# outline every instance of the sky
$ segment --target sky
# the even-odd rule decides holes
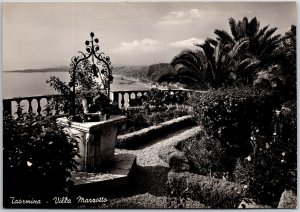
[[[256,16],[262,27],[268,25],[279,28],[276,33],[284,34],[292,24],[296,25],[296,2],[290,2],[198,2],[182,3],[160,2],[139,3],[133,2],[120,2],[110,3],[106,2],[80,3],[76,2],[54,3],[20,3],[2,3],[2,20],[3,58],[2,62],[3,70],[16,70],[65,66],[69,66],[71,57],[85,50],[85,41],[90,39],[89,33],[93,31],[100,41],[100,50],[110,56],[113,66],[134,65],[148,65],[163,62],[169,63],[173,57],[184,49],[198,49],[192,43],[200,43],[208,37],[214,37],[214,29],[220,29],[229,30],[228,18],[232,17],[237,20],[247,17],[251,19]]]

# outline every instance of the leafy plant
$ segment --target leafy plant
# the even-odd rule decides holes
[[[101,113],[105,114],[109,112],[108,109],[110,102],[109,98],[106,95],[98,82],[96,82],[94,74],[91,72],[90,68],[91,64],[89,62],[85,62],[76,70],[77,74],[76,82],[77,86],[76,88],[75,109],[74,106],[74,98],[72,88],[74,83],[71,79],[68,85],[55,76],[51,76],[47,83],[56,90],[62,95],[62,97],[58,97],[52,101],[50,107],[55,107],[55,105],[59,105],[59,107],[66,115],[67,113],[68,118],[74,121],[88,121],[85,114],[90,113]],[[76,117],[73,117],[72,114],[73,110],[75,110]],[[86,104],[87,108],[84,108],[84,104]],[[72,75],[71,71],[69,75]]]
[[[296,191],[297,187],[297,155],[296,151],[297,147],[296,112],[296,103],[294,102],[287,107],[285,106],[280,110],[275,110],[272,123],[272,135],[270,139],[259,131],[259,129],[253,130],[250,138],[252,143],[253,151],[244,159],[242,158],[238,160],[235,170],[234,175],[237,182],[249,184],[249,194],[258,201],[264,204],[272,204],[275,208],[278,204],[279,199],[284,189]]]
[[[62,98],[55,98],[51,106],[59,105],[68,118],[73,121],[93,121],[96,117],[96,121],[99,121],[100,115],[107,114],[109,115],[110,111],[110,101],[109,96],[110,88],[110,84],[113,80],[110,57],[105,56],[103,52],[99,53],[98,52],[100,48],[97,44],[100,40],[98,38],[94,38],[94,33],[90,32],[91,41],[85,41],[87,53],[79,52],[82,56],[74,56],[71,60],[71,67],[69,71],[70,76],[70,80],[68,84],[53,76],[47,82],[62,95]],[[98,66],[103,68],[99,70]],[[80,108],[80,102],[82,103]],[[98,80],[97,83],[96,76]]]
[[[129,108],[126,110],[122,112],[122,114],[127,116],[127,119],[126,124],[127,128],[120,131],[120,134],[123,134],[132,132],[151,126],[156,125],[163,122],[176,118],[183,116],[188,114],[186,110],[182,109],[169,108],[164,111],[152,111],[148,108],[145,108],[142,107],[138,108]]]
[[[195,174],[187,172],[178,172],[180,173],[173,172],[169,172],[168,175],[167,187],[171,197],[179,197],[179,200],[184,199],[190,198],[199,201],[203,203],[211,208],[237,208],[237,207],[241,200],[245,195],[247,188],[244,186],[236,183],[210,177]]]
[[[3,155],[4,183],[4,191],[7,198],[12,196],[24,199],[28,199],[32,198],[43,199],[51,198],[52,195],[66,195],[66,189],[70,183],[71,171],[75,170],[77,165],[74,159],[77,154],[78,145],[75,139],[69,136],[63,131],[62,127],[57,125],[55,120],[32,114],[23,114],[21,111],[16,118],[6,114],[3,118]],[[7,200],[11,202],[11,198]]]
[[[226,163],[227,163],[226,159],[225,150],[221,145],[219,141],[210,138],[206,135],[204,131],[202,131],[194,137],[178,145],[180,146],[185,155],[192,166],[194,172],[198,174],[214,177],[222,178],[226,172]]]
[[[272,118],[272,109],[277,105],[273,98],[272,94],[264,91],[261,92],[257,90],[246,88],[242,90],[236,88],[234,89],[218,90],[209,92],[196,94],[190,99],[190,103],[193,108],[195,115],[199,122],[203,124],[208,135],[221,142],[221,146],[225,148],[227,154],[231,157],[230,161],[235,158],[247,156],[251,150],[250,138],[251,132],[254,126],[258,128],[263,132],[270,131],[270,125]],[[227,164],[232,166],[235,164]]]

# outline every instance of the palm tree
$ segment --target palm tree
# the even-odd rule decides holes
[[[160,78],[160,81],[180,81],[186,84],[205,84],[214,87],[218,87],[229,84],[236,83],[241,83],[244,85],[253,85],[253,80],[259,71],[267,69],[275,64],[281,54],[278,48],[281,41],[281,35],[273,35],[277,29],[266,26],[260,29],[260,24],[255,17],[249,21],[246,16],[242,21],[237,21],[232,18],[229,19],[231,34],[223,30],[215,30],[216,39],[207,38],[204,43],[195,45],[201,48],[201,51],[196,51],[186,50],[182,52],[173,59],[171,65],[177,70],[175,74],[166,75]]]
[[[158,82],[178,82],[187,86],[191,88],[199,87],[203,88],[205,87],[205,83],[204,83],[206,78],[205,73],[206,61],[205,56],[202,51],[183,50],[183,51],[172,59],[171,64],[174,70],[174,72],[161,76],[158,80]]]
[[[240,54],[244,49],[249,40],[245,39],[241,39],[236,42],[230,38],[230,36],[224,31],[215,30],[215,32],[218,36],[216,40],[208,38],[203,44],[195,44],[196,46],[201,47],[206,57],[207,63],[206,71],[207,73],[207,78],[208,82],[211,82],[212,87],[219,87],[230,83],[235,80],[235,73],[238,66],[236,62]]]
[[[285,87],[288,96],[295,97],[296,91],[296,77],[297,73],[296,64],[296,26],[292,25],[290,31],[286,32],[281,41],[282,41],[280,48],[280,52],[282,53],[282,57],[280,59],[281,68],[283,72],[283,74],[286,78]]]
[[[244,84],[251,85],[253,84],[253,79],[260,70],[268,69],[269,67],[273,65],[280,56],[280,52],[278,51],[278,47],[281,41],[281,35],[273,35],[278,28],[269,28],[269,26],[266,26],[260,29],[260,24],[255,17],[249,21],[246,16],[242,21],[237,22],[232,18],[229,19],[229,23],[233,40],[237,41],[241,39],[247,38],[249,42],[244,54],[240,55],[239,62],[239,66],[237,70],[237,76],[240,81]]]

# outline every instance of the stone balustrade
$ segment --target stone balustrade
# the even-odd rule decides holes
[[[63,96],[59,95],[42,95],[40,96],[19,97],[17,98],[3,99],[3,111],[13,115],[21,108],[23,113],[27,113],[32,112],[41,115],[56,115],[60,114],[60,112],[58,108],[58,105],[56,105],[54,110],[52,111],[47,111],[45,110],[47,103],[48,103],[54,98],[58,98]]]
[[[64,96],[58,95],[44,95],[42,96],[37,96],[21,97],[15,98],[3,99],[3,111],[13,115],[17,112],[18,108],[22,107],[22,112],[26,113],[31,112],[41,115],[58,115],[63,113],[60,111],[58,105],[56,105],[54,110],[50,111],[45,110],[47,104],[54,98],[60,98]],[[120,108],[129,108],[131,101],[139,97],[143,97],[146,101],[149,90],[130,90],[126,91],[122,90],[123,91],[115,91],[111,92],[111,98],[114,103],[117,103]],[[185,92],[189,96],[195,91],[191,90],[187,90],[173,89],[169,92]]]

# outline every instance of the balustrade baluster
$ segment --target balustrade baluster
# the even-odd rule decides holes
[[[128,92],[128,104],[130,108],[131,104],[131,100],[132,100],[131,96],[132,92]]]
[[[145,97],[145,98],[148,103],[148,94],[147,96],[148,91],[144,91],[146,92],[141,92],[142,96]]]
[[[20,104],[22,100],[20,99],[18,99],[16,100],[17,104],[17,112],[15,113],[19,114],[22,113],[22,109]]]
[[[49,96],[47,96],[46,99],[46,107],[48,107],[48,105],[50,101],[53,97]],[[50,109],[51,108],[46,108],[46,115],[49,116],[50,114]]]
[[[124,108],[125,106],[124,107],[125,101],[124,97],[125,93],[125,92],[121,92],[121,107]]]
[[[36,98],[37,104],[38,104],[37,109],[38,116],[39,115],[41,115],[41,109],[42,111],[41,106],[41,102],[40,104],[41,98]]]
[[[113,102],[118,104],[119,107],[119,92],[113,92]]]
[[[32,100],[34,99],[27,99],[28,101],[29,106],[28,109],[28,113],[31,113],[33,111],[32,106]]]

